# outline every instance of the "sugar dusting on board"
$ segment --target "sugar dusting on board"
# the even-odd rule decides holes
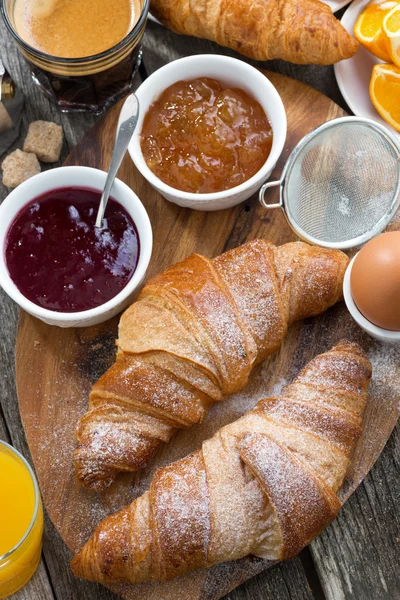
[[[75,434],[76,423],[87,409],[88,396],[92,383],[108,368],[117,331],[112,329],[112,323],[108,324],[108,331],[93,339],[92,330],[68,330],[66,336],[52,337],[51,350],[51,360],[48,359],[50,327],[35,322],[35,336],[33,340],[28,361],[24,361],[25,409],[21,408],[21,393],[19,400],[25,429],[29,431],[28,437],[36,441],[31,450],[47,510],[66,541],[71,544],[71,537],[80,546],[87,540],[96,525],[104,518],[130,501],[132,476],[122,476],[112,494],[106,494],[102,497],[83,488],[75,479],[73,460],[73,453],[76,447]],[[72,495],[74,510],[67,510]],[[49,496],[44,493],[46,489],[52,490]],[[20,392],[20,384],[17,371],[17,384]],[[57,360],[54,364],[54,355]]]

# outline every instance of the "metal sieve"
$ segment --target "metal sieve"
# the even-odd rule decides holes
[[[286,162],[280,180],[265,183],[260,190],[259,199],[262,205],[268,209],[281,207],[292,230],[303,240],[313,244],[340,249],[350,248],[366,242],[385,228],[400,205],[400,140],[386,128],[371,119],[356,117],[342,117],[323,124],[306,135],[297,145]],[[279,203],[268,204],[265,198],[266,190],[275,186],[280,186]]]

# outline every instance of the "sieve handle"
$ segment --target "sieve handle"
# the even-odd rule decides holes
[[[276,180],[278,181],[273,181],[265,183],[261,188],[259,194],[259,200],[262,206],[267,209],[271,209],[280,208],[283,206],[282,201],[282,195],[280,195],[279,203],[275,203],[269,204],[265,199],[265,191],[269,188],[278,186],[281,188],[282,184],[282,180]]]

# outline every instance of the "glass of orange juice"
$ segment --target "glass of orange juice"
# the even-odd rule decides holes
[[[43,526],[43,510],[38,485],[31,467],[20,453],[8,444],[0,440],[0,599],[8,597],[24,586],[34,573],[39,563],[41,554]]]

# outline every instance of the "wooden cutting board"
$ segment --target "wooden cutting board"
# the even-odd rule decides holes
[[[20,411],[46,508],[55,526],[66,543],[74,551],[78,550],[105,516],[125,505],[146,489],[155,468],[194,451],[221,426],[237,418],[254,406],[261,397],[277,393],[313,356],[328,349],[343,337],[359,342],[367,350],[374,369],[363,437],[358,446],[342,495],[345,500],[360,483],[380,454],[399,416],[400,378],[400,352],[393,347],[386,347],[372,340],[357,328],[342,302],[320,317],[293,325],[280,351],[257,368],[244,391],[212,409],[205,423],[188,431],[182,431],[161,451],[153,464],[140,474],[121,476],[116,484],[103,494],[96,494],[81,487],[74,478],[72,455],[75,446],[74,431],[79,418],[86,410],[90,386],[114,362],[118,318],[93,328],[64,330],[46,325],[21,311],[16,348],[17,383]],[[154,249],[148,273],[148,278],[195,251],[211,257],[256,237],[267,238],[278,245],[295,239],[280,210],[268,213],[260,206],[256,197],[234,208],[218,212],[199,212],[181,208],[166,201],[143,179],[127,155],[118,174],[139,196],[147,210],[153,227]],[[194,573],[169,583],[113,586],[114,591],[127,599],[160,600],[216,600],[241,583],[270,566],[269,562],[254,558],[244,559]],[[284,150],[272,177],[277,179],[290,152],[303,135],[321,123],[344,114],[341,108],[312,88],[282,75],[266,73],[280,93],[287,112],[288,134]],[[118,105],[79,143],[65,163],[71,165],[86,165],[106,170],[111,156],[118,113]],[[390,228],[400,228],[400,222],[394,222]]]

